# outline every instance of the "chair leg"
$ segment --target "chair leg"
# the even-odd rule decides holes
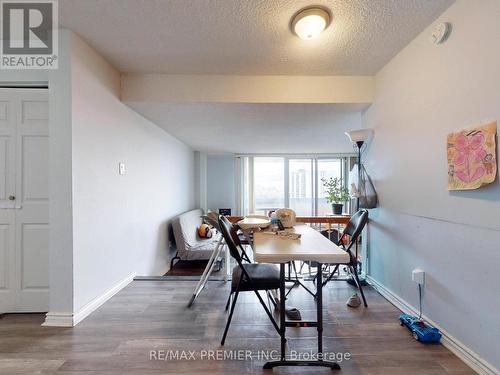
[[[355,281],[360,292],[362,297],[363,302],[365,307],[368,307],[364,294],[360,281],[358,276],[357,269],[356,265],[350,267],[353,273]]]
[[[258,298],[266,313],[270,319],[274,327],[278,333],[280,333],[280,329],[277,324],[272,315],[265,304],[265,303],[257,290],[254,290],[254,291]]]
[[[249,257],[244,248],[240,244],[241,255],[242,259],[248,262],[248,263],[252,263],[252,262]]]
[[[295,282],[298,283],[299,281],[298,274],[295,262],[293,261],[292,260],[292,265],[295,276]]]
[[[180,260],[180,256],[179,258],[178,253],[176,253],[176,254],[171,260],[170,264],[170,268],[173,268],[174,262],[176,259]]]
[[[277,304],[276,300],[274,296],[271,292],[272,291],[267,290],[266,292],[268,296],[268,297],[271,301],[272,305],[273,303],[274,308],[276,308]]]
[[[334,275],[337,271],[339,267],[339,265],[336,265],[333,271],[334,272],[331,272],[327,279],[324,281],[323,282],[322,286],[324,286],[332,279]]]
[[[302,270],[305,264],[305,262],[303,261],[301,261],[301,265],[299,271],[299,273],[302,273]]]
[[[229,294],[225,309],[226,312],[229,308],[231,300],[232,294],[232,292],[229,293],[231,294]]]
[[[223,346],[224,345],[227,334],[230,324],[234,310],[237,299],[239,294],[239,290],[236,290],[234,298],[231,305],[231,309],[229,314],[227,322],[223,335],[221,342],[221,346]]]

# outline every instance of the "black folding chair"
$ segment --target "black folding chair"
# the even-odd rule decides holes
[[[262,263],[242,263],[242,257],[238,249],[241,244],[236,230],[229,220],[223,216],[219,216],[219,227],[229,249],[231,256],[236,260],[237,264],[234,268],[232,273],[231,292],[230,297],[234,294],[227,322],[220,345],[224,345],[238,296],[240,292],[251,291],[255,293],[277,332],[280,333],[280,329],[267,306],[258,291],[267,291],[280,288],[280,273],[278,269],[275,265]]]
[[[362,286],[359,280],[358,271],[358,261],[356,255],[353,254],[351,250],[356,243],[360,235],[368,220],[368,211],[365,209],[361,209],[354,214],[346,226],[337,244],[350,255],[350,261],[347,265],[354,278],[354,280],[361,294],[364,305],[367,308],[367,303],[363,291]],[[323,283],[323,286],[327,284],[332,278],[339,268],[339,264],[337,264],[334,269]],[[345,246],[346,239],[349,235],[349,242]]]

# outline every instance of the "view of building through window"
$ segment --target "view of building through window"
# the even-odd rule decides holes
[[[313,170],[313,159],[289,159],[289,207],[296,211],[296,215],[313,215],[314,209],[314,202],[313,197],[314,188],[312,176]]]
[[[273,210],[285,206],[285,191],[284,186],[285,182],[284,175],[284,158],[264,157],[256,157],[254,160],[254,164],[253,168],[254,172],[254,189],[253,193],[254,199],[254,212],[260,214],[267,214],[268,210]]]

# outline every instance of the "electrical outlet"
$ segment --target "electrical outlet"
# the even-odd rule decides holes
[[[419,269],[414,269],[412,272],[412,280],[416,283],[422,285],[424,285],[425,277],[425,273],[423,270]]]
[[[125,175],[126,171],[125,164],[123,163],[119,163],[119,174],[121,175]]]

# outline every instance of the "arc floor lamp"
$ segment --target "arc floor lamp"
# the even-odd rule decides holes
[[[369,140],[373,137],[373,129],[359,129],[351,131],[345,133],[346,135],[353,144],[358,153],[358,169],[357,167],[358,177],[356,187],[357,192],[356,197],[356,211],[360,210],[361,181],[362,167],[361,169],[362,164],[361,160],[362,152],[365,150]],[[358,245],[356,242],[356,262],[358,259]],[[351,284],[355,285],[355,281],[351,278],[347,281]],[[364,278],[360,280],[361,284],[366,285],[366,281]],[[361,266],[360,271],[361,273]]]

